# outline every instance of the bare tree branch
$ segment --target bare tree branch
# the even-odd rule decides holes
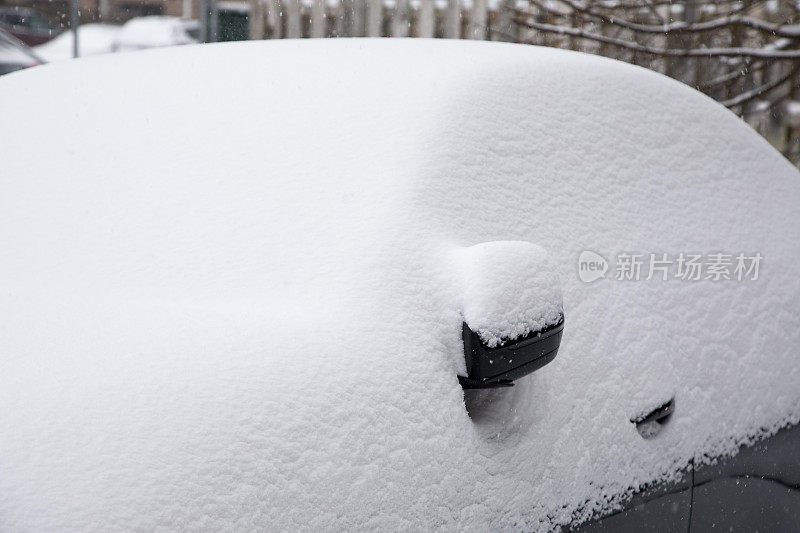
[[[656,47],[587,32],[581,28],[573,28],[540,23],[527,18],[515,17],[515,22],[526,27],[549,33],[572,36],[613,45],[622,48],[648,54],[669,57],[749,57],[769,59],[800,59],[800,50],[782,50],[777,47],[749,48],[744,47],[722,48],[701,48],[673,49]]]
[[[775,89],[787,81],[796,73],[796,69],[792,69],[788,74],[778,79],[746,92],[728,100],[719,102],[729,108],[745,104]]]
[[[750,117],[750,123],[763,134],[769,133],[778,150],[791,151],[796,162],[800,162],[800,128],[795,127],[780,114],[763,113],[792,100],[800,100],[800,3],[784,1],[767,3],[763,0],[528,0],[528,9],[515,10],[513,20],[519,29],[518,40],[582,50],[643,66],[667,75],[702,91],[740,115]],[[750,104],[759,100],[758,113]],[[547,38],[550,34],[563,37]]]
[[[743,75],[742,68],[739,67],[722,75],[707,81],[702,84],[698,85],[698,90],[705,91],[719,86],[741,77]],[[773,62],[759,62],[754,64],[749,67],[751,72],[760,70],[769,65]]]
[[[771,34],[777,37],[800,38],[800,26],[793,26],[769,23],[755,18],[739,15],[733,15],[722,17],[706,22],[691,23],[680,21],[667,24],[652,25],[635,23],[621,18],[604,14],[573,0],[557,0],[573,9],[608,24],[613,24],[636,32],[660,34],[672,32],[706,32],[726,27],[739,25]]]

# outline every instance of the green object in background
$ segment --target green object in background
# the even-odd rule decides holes
[[[245,10],[232,10],[221,8],[218,15],[219,25],[218,41],[237,41],[249,39],[249,13]]]

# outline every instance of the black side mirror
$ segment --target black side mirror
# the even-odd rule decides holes
[[[465,322],[462,328],[466,365],[468,377],[458,376],[463,389],[476,389],[514,386],[512,381],[533,372],[549,363],[556,357],[561,340],[564,324],[563,314],[560,321],[537,332],[533,332],[500,346],[491,348],[482,342],[478,334],[470,329]]]
[[[466,376],[459,375],[460,384],[466,389],[512,386],[513,381],[542,367],[554,359],[560,346],[564,323],[564,315],[561,290],[556,264],[546,250],[535,244],[523,241],[490,241],[456,250],[456,267],[461,274],[462,306],[462,337],[464,349]]]

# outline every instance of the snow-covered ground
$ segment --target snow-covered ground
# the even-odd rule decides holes
[[[121,26],[98,23],[80,25],[78,31],[79,57],[83,57],[114,52],[120,52],[167,46],[190,44],[198,42],[189,33],[197,27],[196,21],[167,16],[147,16],[132,19]],[[49,63],[73,58],[73,35],[71,31],[66,31],[54,39],[35,48],[35,52]]]
[[[4,113],[14,128],[0,130],[4,166],[0,204],[0,471],[0,530],[157,529],[537,529],[554,526],[614,504],[620,494],[696,460],[733,450],[737,443],[800,418],[800,280],[800,174],[758,135],[724,108],[685,86],[640,68],[580,53],[482,42],[406,40],[290,40],[173,48],[45,66],[0,79],[0,99],[19,102]],[[461,323],[471,304],[493,294],[514,301],[506,280],[482,262],[492,256],[462,249],[489,241],[527,241],[537,246],[495,244],[510,261],[505,270],[527,287],[542,286],[553,305],[537,301],[513,316],[544,317],[558,305],[558,279],[567,323],[556,360],[508,390],[493,391],[490,411],[468,416],[456,374],[463,366]],[[583,252],[759,252],[765,257],[758,281],[579,281],[576,262]],[[629,419],[675,397],[675,414],[658,437],[644,441]],[[504,320],[489,298],[470,315]]]
[[[115,42],[115,51],[129,51],[149,48],[197,43],[196,39],[191,36],[190,32],[197,30],[197,21],[168,16],[147,16],[131,19],[122,26]]]

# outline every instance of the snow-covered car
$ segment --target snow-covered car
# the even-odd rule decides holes
[[[132,19],[124,24],[119,31],[113,46],[113,51],[130,51],[158,47],[190,44],[197,43],[197,33],[199,29],[197,20],[187,19],[171,16],[145,16]]]
[[[78,56],[82,57],[113,52],[121,26],[111,24],[99,23],[82,24],[78,28]],[[36,53],[49,62],[60,61],[73,58],[73,51],[74,35],[72,31],[66,31],[50,41],[35,48]]]
[[[63,31],[45,16],[45,15],[33,8],[21,6],[0,6],[0,28],[4,29],[29,46],[34,46],[48,41]]]
[[[132,19],[122,26],[110,24],[96,23],[80,25],[78,34],[79,57],[83,57],[107,53],[132,51],[160,47],[197,43],[198,21],[169,16],[145,16]],[[73,58],[73,32],[66,32],[51,41],[36,47],[36,53],[50,62],[59,61]]]
[[[4,30],[0,28],[0,75],[42,64],[44,61],[39,57],[26,45]]]
[[[499,43],[414,40],[289,40],[161,49],[22,71],[0,81],[0,99],[20,103],[4,112],[14,129],[0,129],[4,169],[0,176],[0,285],[0,531],[83,530],[530,530],[657,525],[661,531],[756,523],[764,530],[797,526],[800,312],[800,173],[734,114],[688,87],[641,68],[581,53]],[[469,375],[467,346],[481,357],[560,326],[560,347],[540,351],[549,364],[522,378],[514,373],[495,382],[513,387],[463,389],[495,374]],[[756,514],[740,500],[761,503]]]

